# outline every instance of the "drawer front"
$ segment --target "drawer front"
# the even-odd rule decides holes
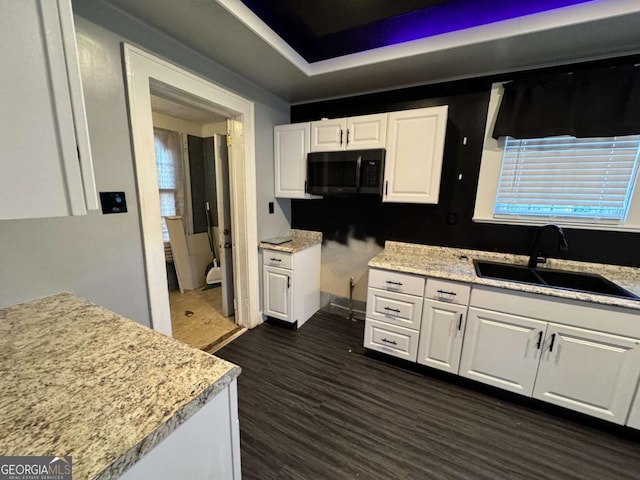
[[[458,282],[428,278],[426,282],[425,297],[428,298],[440,301],[462,305],[468,305],[469,301],[471,288],[470,285]]]
[[[374,320],[367,318],[365,324],[365,330],[364,347],[407,360],[415,362],[417,357],[418,342],[419,332],[402,327]]]
[[[368,291],[366,316],[369,318],[416,330],[420,329],[422,306],[423,302],[422,298],[404,294],[382,290],[369,287]]]
[[[423,296],[425,281],[424,277],[403,273],[374,269],[370,269],[369,274],[369,287],[395,292],[419,296]]]
[[[263,265],[280,267],[281,268],[292,269],[292,254],[285,252],[276,251],[272,250],[264,249],[263,252]]]

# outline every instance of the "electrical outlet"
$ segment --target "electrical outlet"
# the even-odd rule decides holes
[[[268,213],[270,214],[274,214],[274,202],[269,202],[268,205]]]
[[[447,225],[456,225],[457,221],[457,213],[453,212],[448,212],[447,217]]]

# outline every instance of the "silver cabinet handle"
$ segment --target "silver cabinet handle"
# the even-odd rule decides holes
[[[396,345],[397,345],[397,342],[396,341],[392,341],[385,338],[382,338],[381,341],[389,344]]]

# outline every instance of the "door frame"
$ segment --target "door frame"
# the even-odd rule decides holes
[[[223,114],[242,125],[241,135],[231,129],[231,143],[241,154],[232,157],[234,162],[230,166],[230,198],[231,202],[234,285],[236,304],[236,324],[252,329],[261,322],[259,306],[259,285],[257,224],[254,103],[137,47],[123,42],[123,52],[134,159],[142,234],[148,299],[152,329],[169,336],[172,336],[169,299],[166,281],[166,268],[160,221],[160,211],[153,134],[153,126],[150,96],[152,84],[161,84],[192,102],[219,114]]]

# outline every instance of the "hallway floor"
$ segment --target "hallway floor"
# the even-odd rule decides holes
[[[246,330],[234,323],[234,316],[224,317],[222,309],[222,289],[218,286],[207,290],[197,289],[181,293],[177,290],[169,291],[173,337],[196,348],[212,353]]]

